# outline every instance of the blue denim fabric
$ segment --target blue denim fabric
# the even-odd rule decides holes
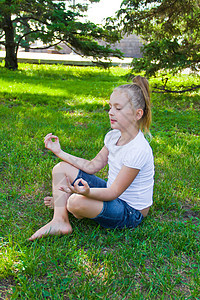
[[[128,205],[126,202],[118,198],[115,199],[111,201],[103,201],[104,205],[102,210],[100,214],[96,217],[92,219],[103,227],[112,229],[117,228],[121,229],[126,227],[127,228],[134,228],[138,226],[142,221],[144,217],[143,216],[140,211],[137,210]],[[73,185],[76,180],[80,178],[83,178],[88,184],[92,189],[94,187],[99,188],[105,188],[107,185],[106,181],[94,175],[88,174],[84,172],[80,169],[77,177],[72,184]]]
[[[79,172],[77,176],[77,177],[72,184],[73,186],[76,180],[81,178],[85,180],[88,184],[90,188],[106,188],[107,186],[107,185],[106,181],[94,175],[89,174],[84,172],[85,171],[79,170]],[[79,185],[82,185],[82,183],[79,183]]]

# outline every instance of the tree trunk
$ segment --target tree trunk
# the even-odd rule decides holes
[[[15,70],[18,68],[17,59],[17,54],[15,51],[15,47],[14,34],[14,30],[10,14],[8,14],[5,18],[4,20],[5,42],[6,55],[5,60],[5,67],[9,69]]]

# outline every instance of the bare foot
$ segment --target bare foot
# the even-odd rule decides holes
[[[53,197],[45,197],[44,200],[44,204],[51,209],[54,209],[54,201]]]
[[[48,223],[44,226],[42,227],[32,235],[29,239],[31,241],[36,240],[34,239],[40,238],[44,236],[51,235],[60,235],[69,234],[72,232],[72,228],[70,224],[65,222],[66,221],[60,220],[54,220],[54,219]]]

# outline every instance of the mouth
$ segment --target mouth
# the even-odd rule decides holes
[[[117,122],[116,120],[112,119],[110,119],[111,124],[113,124]]]

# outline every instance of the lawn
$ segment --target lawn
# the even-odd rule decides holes
[[[52,216],[52,211],[43,205],[43,197],[51,194],[51,169],[60,160],[44,148],[43,138],[49,131],[59,136],[63,150],[75,155],[90,159],[96,155],[103,145],[104,136],[110,128],[108,116],[108,99],[114,87],[127,83],[126,76],[129,70],[116,67],[109,70],[101,70],[97,68],[75,67],[20,64],[18,71],[13,72],[0,67],[0,217],[0,299],[157,299],[200,299],[200,243],[199,157],[200,149],[199,133],[200,125],[200,95],[199,91],[180,94],[152,94],[152,104],[153,120],[151,130],[152,138],[150,142],[155,158],[155,171],[154,203],[148,216],[139,227],[133,230],[107,230],[99,227],[90,220],[79,221],[70,215],[73,232],[70,236],[46,237],[32,242],[26,241],[38,228],[48,222]],[[178,75],[169,79],[170,86],[197,83],[198,77]],[[97,174],[104,179],[107,175],[107,167]],[[152,78],[149,83],[155,84],[158,79]]]

